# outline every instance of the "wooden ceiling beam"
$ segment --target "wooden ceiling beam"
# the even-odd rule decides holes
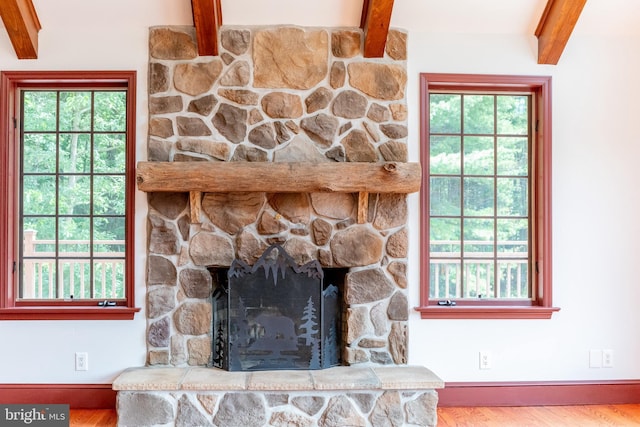
[[[194,24],[196,31],[198,50],[199,55],[204,56],[218,56],[218,47],[219,29],[222,24],[222,13],[220,0],[192,0],[192,12]]]
[[[364,45],[363,56],[372,58],[375,57],[383,57],[393,8],[394,0],[364,0],[360,25],[364,32]]]
[[[548,0],[544,11],[538,24],[535,34],[538,39],[538,63],[556,65],[568,41],[587,0]]]
[[[18,58],[21,59],[37,59],[38,49],[38,33],[41,27],[36,11],[31,0],[0,0],[0,14],[9,37]]]

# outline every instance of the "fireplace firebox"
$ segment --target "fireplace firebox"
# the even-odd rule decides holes
[[[291,369],[315,370],[340,365],[341,331],[341,286],[346,271],[330,269],[324,270],[316,259],[300,266],[280,245],[269,246],[254,265],[250,266],[241,260],[235,259],[228,270],[210,268],[214,281],[212,300],[213,315],[212,366],[231,371],[249,371]]]

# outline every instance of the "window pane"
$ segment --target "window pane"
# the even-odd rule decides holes
[[[430,298],[456,298],[461,296],[461,262],[458,260],[432,260],[430,267]]]
[[[530,298],[528,268],[528,221],[525,219],[500,219],[498,222],[498,257],[497,261],[499,270],[498,275],[500,283],[500,297],[507,298]]]
[[[522,95],[515,95],[513,96],[497,96],[497,123],[498,127],[497,131],[499,134],[528,135],[528,96]]]
[[[498,256],[511,256],[528,257],[528,240],[529,236],[528,223],[527,219],[499,219],[497,222],[498,227],[497,231],[498,243]]]
[[[94,141],[94,173],[125,173],[125,135],[121,134],[96,134]]]
[[[528,176],[528,142],[527,138],[500,137],[497,141],[498,150],[497,171],[498,175]]]
[[[86,258],[79,258],[68,263],[73,272],[72,286],[71,286],[74,299],[86,299],[91,298],[90,265],[90,259]]]
[[[124,252],[125,222],[123,217],[100,217],[98,218],[94,218],[94,252],[103,254],[110,253],[114,256],[119,257],[124,257]]]
[[[124,290],[124,260],[119,260],[99,259],[94,261],[93,265],[94,283],[94,298],[101,299],[121,299],[125,297]]]
[[[464,175],[494,175],[494,139],[491,137],[464,137]]]
[[[89,218],[83,217],[64,217],[59,219],[59,231],[58,233],[60,237],[59,248],[60,255],[66,255],[63,253],[76,253],[80,256],[89,256],[90,230],[90,222]]]
[[[73,92],[60,92],[60,131],[91,131],[91,92],[71,91]]]
[[[56,164],[56,134],[25,134],[23,140],[23,173],[51,173],[55,172]]]
[[[21,281],[22,285],[20,294],[20,298],[27,299],[52,299],[56,298],[56,262],[54,259],[40,258],[29,258],[23,260]]]
[[[59,173],[89,173],[91,170],[91,147],[90,134],[61,134],[60,137]]]
[[[530,298],[531,296],[530,292],[527,260],[500,260],[498,263],[498,275],[500,283],[499,290],[499,297],[504,298]]]
[[[90,282],[89,259],[78,257],[73,259],[60,259],[59,263],[60,283],[64,291],[64,297],[67,298],[73,297],[73,299],[90,298],[91,292]]]
[[[124,176],[94,176],[94,190],[93,194],[94,200],[94,214],[99,215],[125,215],[125,181]]]
[[[55,253],[56,220],[55,217],[39,217],[24,217],[23,234],[24,248],[23,250],[25,254],[31,254],[37,252],[41,255],[40,252],[46,252],[50,255]]]
[[[464,219],[464,257],[475,257],[484,258],[493,256],[494,248],[494,236],[495,222],[491,219]]]
[[[457,218],[432,218],[430,221],[430,247],[431,255],[436,257],[449,256],[460,256],[461,248],[461,220]]]
[[[494,96],[488,95],[465,95],[463,99],[464,105],[464,134],[494,134]]]
[[[528,210],[528,180],[525,178],[497,178],[498,194],[498,216],[519,216],[523,217],[527,216]]]
[[[25,219],[23,226],[22,239],[21,288],[20,297],[25,299],[44,298],[55,298],[56,247],[55,234],[55,218],[34,217]]]
[[[430,132],[437,134],[453,134],[461,132],[461,95],[447,94],[430,94]]]
[[[90,178],[86,176],[70,175],[72,176],[60,176],[59,187],[59,213],[63,215],[88,215],[90,212],[90,204],[91,200],[90,189]]]
[[[436,177],[432,177],[430,181],[430,214],[436,216],[460,215],[461,192],[460,185],[460,178],[456,177],[446,178]]]
[[[23,100],[23,128],[25,132],[34,131],[56,131],[57,127],[56,112],[57,92],[24,91]]]
[[[494,264],[490,260],[489,262],[481,260],[466,260],[464,263],[464,270],[463,274],[464,280],[464,287],[465,291],[463,297],[468,298],[490,298],[494,297]]]
[[[494,213],[494,178],[464,178],[464,216],[492,216]]]
[[[103,92],[95,92],[94,96],[95,112],[94,122],[95,131],[118,132],[116,131],[124,132],[126,129],[126,93],[121,91],[107,91]]]
[[[56,181],[55,176],[47,175],[42,176],[38,175],[28,175],[23,177],[23,189],[22,193],[23,215],[55,215],[56,211]]]
[[[438,174],[461,175],[461,143],[460,137],[454,136],[432,136],[430,140],[430,174]]]

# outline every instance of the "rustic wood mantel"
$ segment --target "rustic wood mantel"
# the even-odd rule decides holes
[[[303,162],[139,162],[137,166],[137,182],[139,190],[147,192],[190,192],[192,219],[199,218],[199,204],[202,192],[267,192],[271,193],[332,192],[359,193],[358,222],[365,222],[366,216],[368,193],[412,193],[420,190],[421,180],[421,168],[419,163],[392,162],[378,163],[352,162],[323,162],[319,163]]]

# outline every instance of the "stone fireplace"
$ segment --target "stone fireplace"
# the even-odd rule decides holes
[[[271,416],[270,425],[387,425],[374,420],[393,419],[393,425],[434,424],[436,391],[443,383],[425,368],[407,367],[408,311],[406,268],[408,235],[406,193],[364,188],[356,192],[333,191],[330,175],[318,191],[297,191],[294,178],[286,191],[255,190],[251,188],[282,188],[274,177],[257,172],[237,177],[239,191],[148,191],[147,364],[154,381],[141,381],[139,369],[127,372],[113,385],[119,392],[118,410],[124,421],[142,407],[166,407],[168,421],[193,416],[197,425],[210,414],[215,425],[229,425],[222,418],[233,419],[229,408],[262,408],[254,419],[240,421],[242,426],[261,425]],[[234,163],[303,165],[365,163],[407,163],[406,32],[390,30],[384,58],[362,58],[362,31],[358,29],[281,27],[221,28],[219,57],[198,57],[193,27],[166,27],[150,29],[148,165],[178,163],[197,166],[215,180],[217,165]],[[268,246],[278,243],[300,265],[316,260],[324,267],[345,269],[341,359],[344,366],[327,369],[342,378],[339,382],[324,371],[282,376],[263,371],[232,378],[204,368],[212,366],[212,281],[209,268],[229,268],[234,258],[252,266]],[[138,174],[139,188],[148,182]],[[344,178],[338,168],[334,179]]]
[[[364,59],[361,55],[361,30],[284,27],[245,29],[224,28],[221,33],[221,56],[198,58],[193,28],[161,28],[150,30],[149,121],[149,162],[407,162],[406,100],[406,34],[391,30],[385,59]],[[347,365],[366,362],[386,365],[406,363],[408,306],[406,293],[407,213],[406,194],[369,194],[365,221],[357,223],[358,194],[344,193],[294,193],[241,192],[196,194],[202,207],[198,219],[191,216],[189,193],[149,192],[148,334],[148,365],[207,366],[211,361],[211,311],[209,301],[212,286],[207,267],[228,267],[236,257],[252,266],[268,245],[279,243],[300,265],[316,259],[325,267],[351,268],[345,283],[346,329],[343,359]],[[260,175],[244,179],[261,180]]]

